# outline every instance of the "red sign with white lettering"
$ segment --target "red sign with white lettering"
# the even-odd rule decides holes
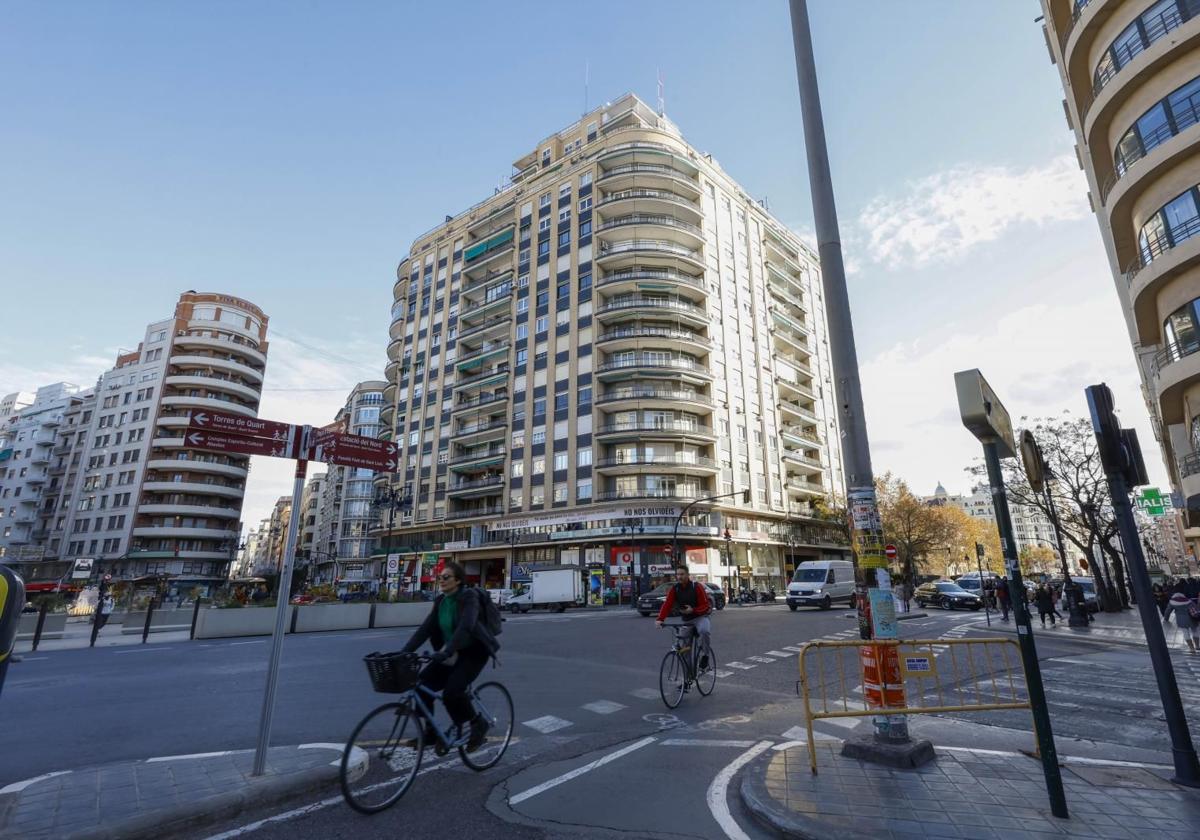
[[[227,434],[219,432],[201,431],[189,431],[185,439],[189,446],[210,451],[227,452],[249,455],[262,455],[272,457],[295,458],[295,439],[274,440],[266,438]]]
[[[392,442],[363,436],[346,434],[324,430],[313,430],[308,458],[313,460],[380,471],[396,472],[398,467],[397,447]]]
[[[276,440],[284,440],[295,439],[298,428],[291,424],[228,413],[201,409],[192,413],[189,422],[189,429],[194,429]]]

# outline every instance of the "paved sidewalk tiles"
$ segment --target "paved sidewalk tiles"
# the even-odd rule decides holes
[[[790,837],[889,840],[915,840],[919,838],[968,838],[972,840],[1080,837],[1133,838],[1150,835],[1163,840],[1194,838],[1200,819],[1200,793],[1169,782],[1170,770],[1138,766],[1065,763],[1061,770],[1071,819],[1061,820],[1051,815],[1040,762],[1021,754],[941,748],[935,761],[917,770],[896,770],[840,756],[840,743],[817,743],[819,775],[811,775],[806,744],[764,754],[746,767],[740,790],[744,804],[757,819]]]

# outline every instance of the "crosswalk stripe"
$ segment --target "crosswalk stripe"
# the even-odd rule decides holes
[[[748,670],[752,668],[757,667],[756,665],[749,665],[739,662],[729,662],[726,664],[730,667],[736,668],[740,670]]]
[[[725,678],[733,676],[733,672],[718,669],[715,673],[718,678]]]
[[[607,700],[599,700],[594,702],[583,705],[583,709],[599,714],[612,714],[628,707],[622,704]]]
[[[760,663],[769,664],[773,663],[778,660],[768,657],[755,655],[747,657],[750,661],[752,661]]]
[[[790,658],[793,654],[787,652],[776,650],[765,651],[765,655],[773,656],[781,658]]]
[[[651,700],[660,698],[660,693],[657,689],[647,688],[639,688],[630,692],[630,695],[638,698]]]
[[[571,722],[551,715],[547,715],[524,722],[524,725],[529,727],[543,734],[547,734],[573,725]]]

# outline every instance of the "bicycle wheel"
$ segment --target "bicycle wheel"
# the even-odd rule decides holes
[[[511,740],[514,727],[515,715],[511,696],[505,687],[497,682],[487,682],[475,688],[473,702],[479,714],[487,721],[489,728],[485,742],[474,752],[467,752],[465,745],[459,747],[460,757],[465,765],[474,771],[483,771],[495,765],[505,752]]]
[[[697,689],[702,696],[709,696],[715,688],[716,680],[717,661],[710,646],[700,656],[707,655],[707,667],[701,667],[698,658],[696,683]]]
[[[422,718],[403,703],[389,703],[374,709],[358,724],[346,745],[340,765],[340,780],[342,792],[347,804],[355,810],[365,814],[377,813],[392,805],[406,793],[419,771],[424,745]]]
[[[687,679],[687,668],[682,656],[676,650],[671,650],[664,656],[660,669],[660,693],[664,703],[669,709],[674,709],[679,705],[685,692]]]

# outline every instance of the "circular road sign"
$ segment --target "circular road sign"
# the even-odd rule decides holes
[[[895,560],[898,555],[898,551],[895,545],[890,544],[885,547],[884,552],[886,557],[890,560]]]

